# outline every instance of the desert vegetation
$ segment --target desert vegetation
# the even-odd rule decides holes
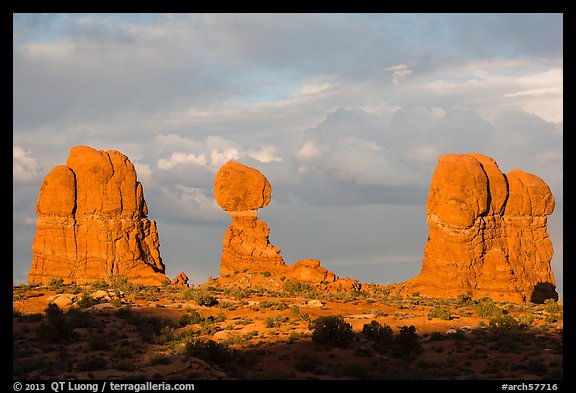
[[[445,299],[428,298],[416,293],[409,296],[391,295],[386,286],[368,285],[363,292],[327,294],[319,293],[304,285],[291,284],[274,291],[262,288],[239,289],[223,288],[209,284],[187,288],[170,286],[150,287],[130,284],[126,279],[87,285],[65,284],[57,281],[44,285],[14,286],[13,337],[13,378],[20,379],[75,378],[84,379],[229,379],[559,379],[563,377],[562,336],[563,318],[562,303],[549,300],[543,304],[496,302],[489,298],[473,299],[466,295]],[[74,299],[69,305],[58,305],[60,299]]]

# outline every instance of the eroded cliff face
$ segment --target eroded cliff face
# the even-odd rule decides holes
[[[424,259],[420,274],[404,283],[402,291],[419,292],[425,296],[450,297],[466,293],[476,297],[488,296],[495,300],[543,302],[547,298],[557,299],[554,276],[550,264],[554,249],[547,233],[547,218],[554,210],[554,199],[548,186],[537,176],[518,170],[510,171],[506,176],[502,173],[493,159],[480,154],[467,154],[450,154],[441,156],[432,178],[427,205],[428,240],[424,249]]]
[[[99,151],[87,146],[76,146],[71,149],[66,166],[57,166],[46,176],[42,184],[36,207],[37,218],[35,239],[32,246],[33,254],[32,264],[28,277],[29,283],[45,283],[55,278],[63,278],[66,283],[73,282],[82,283],[122,276],[128,278],[132,282],[147,285],[156,285],[169,281],[165,275],[165,268],[159,253],[159,241],[156,223],[146,217],[148,213],[141,184],[137,180],[135,168],[127,157],[116,151]]]

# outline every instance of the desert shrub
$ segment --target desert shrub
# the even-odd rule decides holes
[[[218,301],[209,291],[202,289],[187,288],[183,293],[184,299],[189,300],[193,300],[197,304],[201,306],[211,307],[219,303]]]
[[[490,300],[483,300],[487,298],[482,298],[484,299],[479,299],[477,303],[474,308],[479,317],[483,318],[492,319],[490,318],[500,317],[504,315],[504,311],[495,304]]]
[[[83,293],[79,300],[76,302],[76,306],[81,309],[87,308],[95,305],[99,302],[93,298],[88,294],[87,293]]]
[[[47,285],[49,289],[54,290],[58,290],[64,285],[64,281],[63,278],[57,278],[55,277],[51,279]]]
[[[455,304],[457,307],[474,306],[476,303],[472,298],[470,295],[465,294],[461,294],[455,298]]]
[[[200,322],[200,334],[205,335],[212,335],[217,332],[221,330],[217,325],[214,319],[209,317]]]
[[[270,328],[279,327],[284,319],[281,315],[276,315],[278,316],[271,317],[267,317],[265,321],[265,324],[266,328]]]
[[[544,302],[544,309],[546,313],[545,317],[545,321],[551,323],[558,322],[563,320],[563,309],[561,305],[557,303],[554,299],[546,299]]]
[[[382,353],[388,350],[393,340],[393,331],[391,327],[387,325],[382,326],[378,321],[374,320],[369,324],[364,324],[363,327],[362,332],[369,340],[373,341],[373,347],[377,352]]]
[[[93,351],[102,350],[107,349],[109,346],[108,340],[104,335],[98,334],[94,334],[96,335],[91,335],[89,339],[89,349]]]
[[[318,359],[310,355],[305,353],[306,354],[299,355],[294,363],[294,368],[301,372],[314,372],[319,363]]]
[[[520,349],[520,342],[519,337],[516,332],[509,330],[498,330],[494,336],[495,344],[489,348],[502,353],[517,353]]]
[[[295,296],[299,296],[312,298],[316,298],[318,295],[317,290],[312,285],[300,282],[294,281],[285,281],[282,287],[284,292],[288,293],[290,295]]]
[[[204,318],[194,309],[188,309],[187,312],[180,317],[179,324],[182,327],[193,324],[198,324],[202,322]]]
[[[541,376],[547,374],[548,370],[548,367],[541,360],[537,359],[529,359],[523,364],[523,368],[529,372]]]
[[[360,363],[354,362],[349,362],[341,365],[341,366],[337,372],[338,375],[334,375],[337,377],[341,375],[359,379],[364,380],[369,379],[370,373],[368,368],[364,365]]]
[[[123,371],[128,371],[128,372],[136,370],[136,366],[133,359],[129,359],[127,358],[125,359],[121,359],[118,363],[115,368],[118,370]]]
[[[520,328],[520,323],[512,316],[507,314],[505,315],[497,316],[490,319],[489,327],[493,329],[499,329],[514,330]]]
[[[14,317],[17,317],[18,320],[22,322],[37,322],[41,321],[43,317],[41,313],[26,314],[22,314],[20,313],[16,310],[14,310]]]
[[[177,337],[174,326],[168,325],[167,325],[162,328],[158,337],[158,341],[160,344],[164,344],[175,340]]]
[[[119,298],[115,298],[111,300],[110,303],[112,305],[115,307],[119,308],[121,307],[123,303],[121,299]]]
[[[95,290],[105,290],[109,289],[110,285],[107,281],[102,279],[98,279],[90,284],[91,287]]]
[[[237,300],[240,300],[246,297],[247,294],[241,289],[229,287],[223,289],[223,294],[228,297],[231,297]]]
[[[163,330],[167,327],[175,328],[174,323],[169,319],[156,316],[145,317],[139,317],[135,316],[130,311],[128,318],[128,322],[135,326],[138,329],[143,340],[149,343],[154,343],[162,339],[158,337],[162,336],[161,335]]]
[[[378,285],[373,283],[369,283],[367,289],[369,294],[372,296],[380,298],[384,298],[388,297],[392,289],[392,286],[388,285]]]
[[[451,320],[452,318],[450,314],[450,311],[446,308],[439,307],[433,306],[430,310],[428,314],[428,320],[430,320],[434,318],[437,318],[443,320]]]
[[[54,343],[66,341],[73,341],[77,339],[77,336],[74,332],[75,325],[68,319],[66,314],[54,303],[50,303],[45,310],[46,316],[45,321],[37,327],[36,334],[37,338],[41,341],[49,343]]]
[[[406,366],[420,354],[422,350],[418,335],[414,326],[410,326],[402,326],[398,335],[394,339],[393,343],[394,355],[398,356]]]
[[[186,344],[185,349],[185,354],[189,356],[199,358],[208,362],[219,364],[229,362],[233,357],[233,351],[227,346],[225,344],[216,342],[212,340],[194,339]]]
[[[92,371],[104,369],[109,363],[102,357],[94,357],[92,358],[84,359],[78,363],[76,370],[77,372],[88,371]]]
[[[344,347],[349,346],[353,339],[354,335],[352,327],[349,323],[345,322],[343,317],[338,315],[339,316],[330,315],[332,316],[323,316],[316,319],[309,323],[309,329],[312,330],[312,341],[320,345]]]

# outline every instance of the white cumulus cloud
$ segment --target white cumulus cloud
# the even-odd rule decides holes
[[[248,153],[249,156],[263,163],[269,163],[274,161],[277,162],[281,162],[282,158],[277,155],[279,150],[277,146],[271,144],[267,144],[262,146],[257,150]]]
[[[157,162],[158,167],[165,170],[170,169],[176,166],[184,164],[193,164],[202,166],[206,166],[208,163],[206,158],[204,154],[196,155],[192,153],[187,154],[182,152],[173,152],[169,159],[159,159]]]
[[[30,151],[16,145],[13,145],[13,181],[17,183],[25,183],[34,181],[39,179],[39,165],[36,159],[32,158]]]

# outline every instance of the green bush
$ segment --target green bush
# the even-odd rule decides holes
[[[188,309],[186,313],[182,315],[179,321],[179,325],[182,327],[193,324],[197,324],[201,323],[204,319],[195,309]]]
[[[520,325],[518,321],[511,315],[502,315],[491,318],[489,323],[489,327],[493,329],[504,329],[508,330],[519,329]]]
[[[308,354],[301,354],[296,360],[294,364],[294,368],[299,371],[304,372],[315,372],[316,368],[319,363],[318,359]]]
[[[265,324],[266,328],[270,328],[279,327],[284,319],[281,315],[278,315],[274,317],[267,317],[265,321]]]
[[[395,338],[393,344],[394,350],[394,354],[399,357],[406,366],[412,361],[420,354],[422,350],[418,335],[414,326],[402,326],[399,333]]]
[[[503,316],[505,311],[495,305],[491,300],[479,300],[479,301],[474,308],[479,317],[489,319]]]
[[[217,332],[221,330],[216,323],[214,319],[209,317],[200,322],[200,334],[205,335],[210,335],[210,336]]]
[[[208,362],[219,364],[229,362],[233,357],[233,353],[229,348],[229,347],[221,343],[218,343],[212,340],[195,339],[187,343],[185,347],[185,354],[189,356],[199,358]]]
[[[86,318],[86,314],[76,309],[70,309],[66,313],[54,303],[49,303],[45,310],[46,316],[45,320],[36,329],[36,337],[41,341],[49,343],[54,343],[76,341],[78,336],[73,330],[77,328],[81,328],[90,327],[92,323],[92,319]]]
[[[57,278],[55,277],[51,279],[48,284],[48,288],[52,290],[57,290],[61,288],[64,284],[64,282],[63,278]]]
[[[116,369],[122,371],[126,371],[130,372],[136,370],[136,366],[133,359],[121,359],[116,366]]]
[[[88,294],[84,293],[76,303],[76,306],[81,309],[87,308],[95,305],[99,302],[93,298]]]
[[[350,363],[345,363],[341,365],[340,369],[338,374],[342,374],[342,375],[363,380],[369,379],[370,373],[368,369],[365,365],[355,362],[348,362]]]
[[[211,307],[218,304],[218,300],[207,290],[201,289],[187,288],[183,293],[184,299],[189,300],[193,300],[197,304],[201,306]]]
[[[312,341],[320,345],[344,347],[348,347],[351,343],[354,337],[352,327],[349,323],[345,322],[343,316],[335,316],[323,316],[316,319],[309,323],[309,329],[312,330]]]
[[[387,325],[382,326],[378,321],[374,320],[369,324],[364,324],[363,327],[362,332],[369,340],[373,341],[373,349],[381,353],[384,352],[389,348],[392,343],[393,339],[393,331],[391,327]]]
[[[476,303],[469,294],[462,294],[458,296],[457,296],[455,300],[456,306],[459,307],[470,306],[474,306]]]
[[[169,319],[157,316],[141,317],[134,316],[132,312],[128,309],[126,316],[121,316],[117,313],[120,317],[124,317],[128,319],[128,322],[135,326],[139,331],[143,340],[149,343],[155,343],[167,338],[166,336],[162,337],[162,332],[168,332],[168,330],[163,330],[167,327],[176,328],[175,324]]]
[[[563,320],[563,309],[561,305],[557,303],[554,299],[546,299],[544,302],[544,309],[546,313],[545,320],[546,322],[551,323],[558,322]]]
[[[428,320],[430,320],[434,318],[437,318],[443,320],[451,320],[452,318],[448,309],[434,306],[430,310],[428,314]]]
[[[74,333],[75,325],[59,307],[55,303],[50,303],[45,310],[46,318],[44,322],[37,327],[36,334],[37,338],[41,341],[49,343],[55,343],[67,341],[73,341],[77,339],[77,335]]]
[[[294,281],[286,281],[283,285],[283,291],[288,293],[290,295],[295,296],[299,296],[312,298],[316,298],[318,295],[317,290],[312,285],[300,282]]]
[[[109,363],[102,357],[96,357],[94,358],[90,358],[80,361],[76,367],[76,371],[80,372],[85,371],[92,371],[104,369]]]

